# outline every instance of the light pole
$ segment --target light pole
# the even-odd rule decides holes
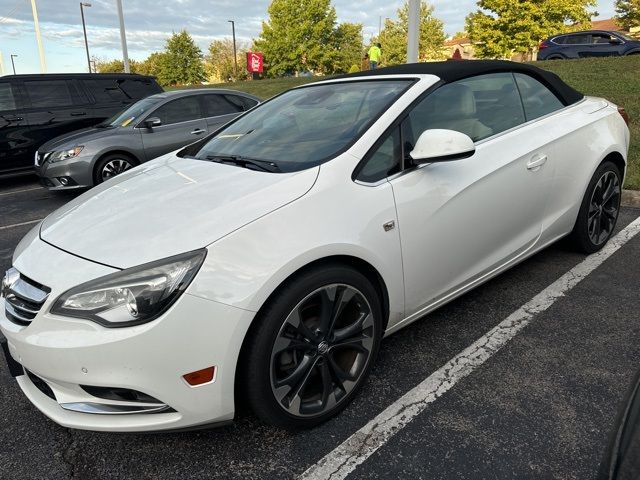
[[[418,61],[419,49],[419,30],[420,12],[421,4],[420,0],[409,0],[408,23],[407,55],[407,63],[414,63]]]
[[[126,40],[125,28],[123,11],[122,4],[122,0],[116,0],[119,19],[120,31],[122,49],[123,53],[123,57],[124,69],[125,73],[130,73],[130,65]]]
[[[84,37],[85,46],[89,72],[90,74],[92,71],[88,45],[86,29],[84,14],[83,9],[85,7],[91,7],[91,4],[89,3],[80,2],[80,7],[82,22]]]
[[[36,0],[31,0],[32,11],[34,23],[34,27],[35,31],[38,48],[42,73],[46,73],[47,69],[46,64],[44,51],[41,36],[38,17],[37,9]]]
[[[11,60],[13,72],[14,76],[16,73],[14,61],[14,57],[18,57],[19,56],[15,54],[11,54],[10,56],[11,58]]]
[[[232,27],[233,44],[234,66],[234,76],[236,80],[238,78],[238,74],[237,69],[238,71],[237,60],[236,46],[235,27],[235,22],[232,20],[228,20],[229,23],[231,23]]]

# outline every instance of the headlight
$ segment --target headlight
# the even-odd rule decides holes
[[[87,319],[98,323],[106,327],[123,327],[136,325],[148,322],[156,318],[169,308],[184,291],[195,276],[206,256],[206,248],[157,261],[111,274],[86,283],[67,291],[58,298],[51,309],[51,313],[71,317]]]
[[[76,157],[80,154],[84,147],[85,146],[77,146],[67,150],[55,151],[50,155],[49,159],[50,163],[52,163],[63,160]]]

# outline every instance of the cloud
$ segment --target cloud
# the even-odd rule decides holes
[[[227,20],[235,20],[236,33],[238,41],[249,42],[260,34],[262,21],[268,18],[267,8],[271,0],[123,0],[128,47],[133,58],[143,58],[151,52],[163,49],[166,40],[172,32],[187,29],[204,52],[211,40],[231,37],[231,27]],[[43,36],[50,42],[49,48],[61,49],[84,46],[78,0],[41,0],[37,3]],[[119,25],[115,0],[89,0],[93,5],[84,9],[91,54],[108,55],[120,49]],[[364,26],[365,38],[377,34],[380,18],[396,18],[398,9],[403,4],[404,0],[333,0],[339,20],[360,23]],[[4,40],[32,42],[33,24],[29,3],[25,0],[17,4],[17,9],[10,5],[10,9],[0,8],[0,44]],[[431,0],[437,17],[444,21],[446,33],[451,34],[463,29],[465,16],[476,7],[476,0]],[[598,10],[604,18],[612,13],[613,0],[601,0]]]

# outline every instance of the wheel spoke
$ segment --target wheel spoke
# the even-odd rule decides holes
[[[300,335],[308,340],[313,342],[317,342],[317,338],[315,334],[308,328],[302,320],[300,314],[300,308],[296,308],[287,318],[286,323],[290,324],[297,332]]]
[[[323,291],[323,311],[320,329],[325,336],[329,334],[333,331],[336,320],[340,317],[344,310],[354,298],[357,293],[352,289],[350,289],[345,286],[338,286],[331,289],[327,289]]]
[[[281,336],[276,339],[273,350],[273,355],[276,355],[284,351],[293,350],[300,350],[309,351],[315,349],[314,345],[307,341]]]
[[[336,330],[334,333],[334,343],[338,342],[342,342],[360,333],[363,329],[367,328],[368,325],[373,322],[373,318],[370,312],[361,312],[361,313],[357,320],[353,323],[341,329]]]

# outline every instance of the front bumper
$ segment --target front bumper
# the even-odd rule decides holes
[[[67,190],[89,188],[94,185],[93,176],[93,171],[94,159],[93,155],[81,155],[77,157],[52,163],[48,160],[43,160],[41,164],[35,164],[35,170],[40,179],[41,184],[45,187],[51,190]]]
[[[14,266],[25,275],[51,288],[51,294],[30,325],[22,326],[12,322],[5,315],[4,300],[0,300],[0,329],[7,339],[10,355],[32,374],[17,377],[18,383],[31,402],[48,417],[65,427],[104,431],[152,431],[180,429],[227,422],[234,417],[234,388],[236,364],[242,342],[254,313],[194,296],[187,291],[163,316],[147,324],[126,328],[105,328],[91,322],[48,314],[52,302],[70,286],[103,275],[112,269],[73,256],[39,240],[33,241],[14,262]],[[155,398],[168,407],[137,413],[132,407],[145,405],[129,401],[107,400],[92,395],[80,386],[91,386],[135,390]],[[216,366],[216,376],[212,382],[195,387],[190,386],[182,379],[183,374],[209,367]],[[38,386],[38,378],[47,384],[53,396],[45,394],[46,387]],[[99,407],[88,410],[82,408],[88,404]]]

